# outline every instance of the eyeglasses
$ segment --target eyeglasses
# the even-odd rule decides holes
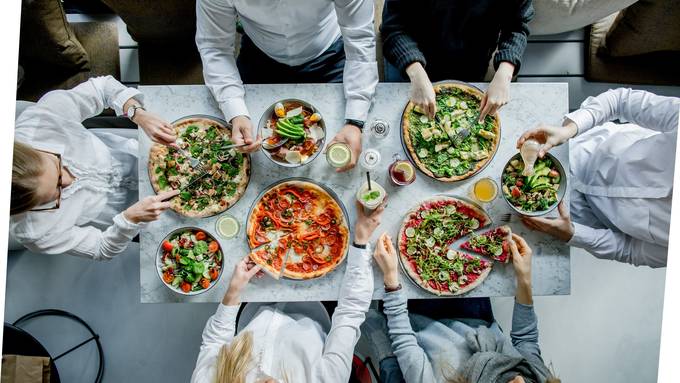
[[[55,210],[59,209],[62,192],[62,158],[60,154],[41,150],[38,151],[55,156],[56,156],[58,160],[58,164],[57,171],[58,175],[57,186],[58,194],[55,206],[44,208],[37,208],[29,210],[34,212],[39,211],[48,211]]]

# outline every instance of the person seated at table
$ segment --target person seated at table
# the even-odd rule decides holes
[[[164,144],[172,144],[176,139],[171,126],[142,107],[142,94],[135,89],[125,87],[111,76],[92,78],[70,90],[58,90],[47,93],[35,104],[25,109],[16,119],[10,210],[10,241],[15,241],[34,252],[52,254],[67,254],[107,261],[122,252],[137,234],[142,223],[156,220],[161,212],[171,206],[163,201],[174,196],[178,192],[167,192],[133,203],[137,198],[137,141],[108,133],[94,133],[83,126],[81,121],[99,114],[106,108],[113,108],[118,115],[125,113],[155,141]]]
[[[374,257],[382,272],[385,288],[383,315],[375,310],[370,310],[362,327],[362,332],[373,349],[373,353],[380,361],[380,376],[383,383],[410,382],[447,382],[486,383],[559,382],[547,368],[541,356],[538,340],[538,325],[533,306],[531,280],[531,268],[532,250],[522,238],[514,233],[510,246],[517,285],[510,337],[504,335],[493,315],[490,300],[486,298],[464,298],[447,300],[445,305],[429,300],[408,302],[399,282],[398,256],[388,234],[383,234],[377,242]]]
[[[357,218],[354,230],[354,242],[347,257],[347,266],[339,292],[338,302],[331,321],[323,305],[319,302],[251,303],[246,305],[237,323],[241,292],[251,278],[260,272],[260,266],[250,262],[248,255],[236,265],[228,288],[215,314],[207,321],[195,369],[191,379],[191,383],[298,382],[348,382],[350,375],[354,348],[360,336],[360,327],[371,302],[373,290],[373,278],[369,240],[374,230],[378,227],[385,207],[385,203],[367,215],[357,201]]]
[[[524,133],[517,142],[518,149],[529,137],[541,142],[540,157],[553,147],[569,141],[570,181],[570,212],[562,202],[559,206],[559,217],[555,219],[523,217],[523,221],[529,228],[547,233],[573,246],[582,248],[599,258],[652,267],[666,267],[667,259],[676,147],[680,109],[680,98],[659,96],[645,91],[620,88],[585,99],[580,109],[566,115],[562,127],[541,125]],[[627,123],[619,124],[610,122],[617,119]]]
[[[435,94],[431,82],[452,79],[467,81],[483,81],[492,57],[496,72],[484,95],[481,105],[480,122],[489,114],[493,114],[510,100],[509,88],[513,75],[518,73],[529,33],[528,24],[535,15],[531,0],[488,0],[444,1],[428,0],[422,1],[386,0],[383,10],[383,20],[381,30],[385,60],[385,79],[389,82],[400,82],[409,79],[411,83],[410,100],[433,117],[436,112]]]
[[[348,144],[352,151],[351,162],[340,171],[354,167],[361,150],[361,131],[370,107],[378,78],[375,48],[373,1],[367,0],[330,1],[326,0],[248,3],[229,0],[199,0],[197,4],[197,24],[196,43],[202,59],[205,83],[213,94],[226,119],[233,124],[232,138],[235,144],[247,144],[241,151],[252,152],[259,149],[260,137],[253,138],[253,126],[248,109],[245,104],[243,83],[317,83],[344,82],[345,101],[345,124],[333,140]],[[238,60],[234,58],[237,16],[244,29]]]

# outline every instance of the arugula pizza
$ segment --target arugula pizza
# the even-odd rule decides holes
[[[488,226],[491,221],[486,212],[474,205],[453,197],[437,196],[423,202],[407,213],[398,236],[398,247],[402,266],[412,280],[428,291],[438,295],[458,295],[468,292],[480,284],[486,278],[493,264],[480,258],[458,252],[449,248],[456,240],[481,227]]]
[[[247,235],[251,249],[266,244],[270,244],[277,249],[275,257],[264,259],[256,257],[250,257],[265,268],[275,267],[280,269],[280,275],[293,279],[307,279],[319,277],[331,271],[345,259],[349,241],[349,232],[346,219],[337,201],[318,185],[307,181],[285,181],[274,186],[263,194],[260,200],[255,203],[248,219]],[[280,256],[285,256],[281,264],[284,266],[278,266]]]
[[[500,139],[500,122],[497,114],[486,116],[483,122],[479,123],[480,105],[483,95],[477,88],[459,83],[442,83],[434,86],[436,97],[436,115],[431,118],[411,102],[407,104],[402,117],[402,132],[404,145],[418,168],[428,176],[441,181],[450,182],[466,179],[477,173],[491,160],[497,149]]]
[[[224,149],[225,146],[232,144],[230,128],[220,122],[206,118],[186,118],[175,123],[174,128],[178,137],[177,144],[182,150],[155,143],[150,149],[148,166],[151,183],[156,193],[175,189],[181,192],[171,200],[173,210],[186,217],[207,217],[224,211],[237,202],[245,192],[250,176],[250,159],[248,155],[240,153],[233,149]],[[182,153],[188,153],[193,158],[199,160],[205,171],[191,167],[191,161]]]
[[[496,261],[504,263],[508,263],[510,259],[509,242],[507,241],[511,240],[512,233],[510,227],[504,225],[490,230],[480,234],[472,234],[469,240],[461,244],[461,248],[473,252],[489,257]]]

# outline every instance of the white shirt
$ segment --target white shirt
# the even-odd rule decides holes
[[[227,121],[239,115],[249,115],[244,99],[244,88],[236,65],[234,44],[236,31],[236,15],[240,19],[245,32],[257,47],[274,60],[290,66],[303,64],[321,55],[342,35],[344,42],[346,59],[344,71],[344,85],[346,101],[345,118],[365,121],[369,110],[378,80],[375,46],[375,36],[373,10],[373,0],[296,0],[262,1],[240,0],[199,0],[196,7],[197,21],[196,43],[202,59],[205,83],[213,94]]]
[[[333,316],[332,324],[328,323],[327,315],[319,302],[255,304],[256,313],[252,315],[246,312],[252,304],[247,305],[242,315],[239,331],[251,331],[253,335],[253,367],[247,375],[246,382],[255,382],[258,377],[270,376],[282,382],[285,375],[290,383],[347,382],[350,376],[354,348],[360,336],[360,326],[363,322],[371,301],[373,289],[373,280],[370,249],[362,250],[351,246],[347,259],[347,267],[339,294],[338,304]],[[196,366],[191,379],[191,383],[211,383],[215,380],[217,357],[222,346],[230,344],[235,337],[236,315],[240,306],[227,306],[220,304],[216,312],[208,321],[203,333],[203,339]],[[319,315],[319,309],[325,313]]]
[[[586,249],[597,257],[653,267],[666,267],[676,146],[680,112],[680,98],[658,96],[648,92],[621,88],[586,99],[580,109],[565,116],[578,126],[579,136],[570,141],[570,153],[571,183],[574,190],[570,204],[575,233],[569,244]],[[608,121],[616,119],[626,123],[620,125]]]
[[[27,108],[16,120],[15,140],[37,149],[61,154],[64,167],[75,176],[75,181],[62,191],[60,208],[54,211],[28,212],[10,217],[10,236],[31,251],[50,254],[64,253],[101,260],[109,259],[122,252],[130,241],[139,232],[139,225],[127,221],[120,212],[129,201],[124,197],[130,188],[136,189],[136,140],[116,139],[106,136],[105,140],[115,142],[117,147],[110,147],[83,126],[81,121],[99,114],[106,108],[112,107],[119,116],[125,102],[133,97],[141,102],[141,93],[135,89],[125,87],[110,76],[91,79],[70,90],[58,90],[47,93],[34,105]],[[87,224],[98,224],[99,228]]]

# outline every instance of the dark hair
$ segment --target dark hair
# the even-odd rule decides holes
[[[12,183],[11,192],[10,215],[16,215],[27,211],[40,204],[40,200],[37,192],[38,186],[38,178],[43,174],[42,160],[40,154],[34,149],[27,145],[15,141],[13,151]]]

